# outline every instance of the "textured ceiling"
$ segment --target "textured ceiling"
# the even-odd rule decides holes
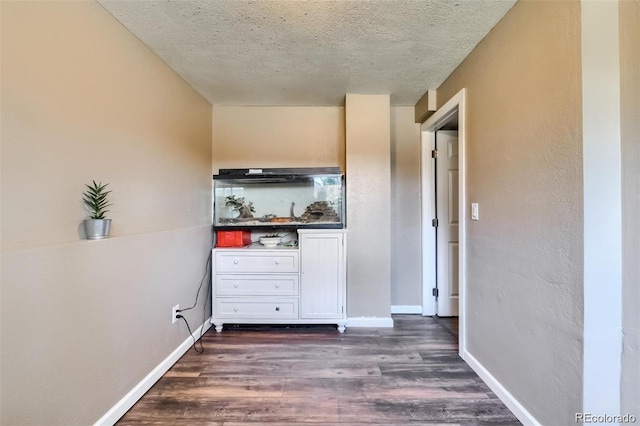
[[[390,93],[392,105],[414,105],[426,90],[437,88],[511,7],[516,1],[506,0],[269,0],[254,1],[234,0],[193,0],[167,1],[97,0],[116,18],[213,104],[224,105],[343,105],[345,93],[373,94]]]

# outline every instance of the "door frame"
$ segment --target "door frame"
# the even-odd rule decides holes
[[[466,132],[465,95],[466,89],[462,89],[441,107],[421,125],[421,214],[422,236],[422,276],[423,316],[434,316],[437,311],[436,297],[432,295],[432,289],[436,287],[435,271],[436,233],[430,222],[435,216],[435,205],[434,201],[435,191],[434,183],[432,178],[434,171],[431,152],[435,147],[435,132],[449,122],[456,112],[458,113],[459,195],[459,285],[459,353],[462,358],[466,347],[466,238],[466,221],[467,217],[466,198]]]

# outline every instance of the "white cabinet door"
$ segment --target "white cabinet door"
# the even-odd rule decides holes
[[[299,239],[300,257],[300,319],[340,319],[344,317],[345,270],[344,253],[344,232],[306,232],[300,231]]]

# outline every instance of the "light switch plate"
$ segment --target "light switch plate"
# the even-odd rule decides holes
[[[471,203],[471,220],[476,221],[480,220],[479,219],[479,208],[478,203]]]

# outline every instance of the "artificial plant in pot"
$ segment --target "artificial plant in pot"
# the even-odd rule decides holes
[[[103,239],[109,237],[111,219],[106,219],[105,214],[109,211],[105,209],[112,205],[108,200],[107,196],[111,191],[104,190],[108,184],[96,183],[94,179],[93,185],[85,185],[88,189],[83,194],[83,202],[89,211],[90,219],[84,219],[84,226],[87,239]]]

